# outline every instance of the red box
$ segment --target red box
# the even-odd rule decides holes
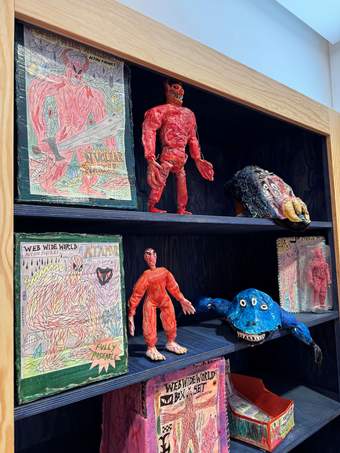
[[[225,393],[225,362],[223,358],[189,366],[184,369],[153,378],[145,383],[137,384],[104,395],[101,453],[186,453],[190,451],[196,453],[229,453]]]
[[[264,385],[262,380],[257,378],[242,375],[234,373],[227,373],[226,378],[228,401],[228,408],[230,437],[240,440],[271,452],[282,442],[294,426],[294,401],[283,398],[269,391]]]

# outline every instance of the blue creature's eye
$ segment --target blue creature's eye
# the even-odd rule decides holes
[[[268,305],[264,303],[262,304],[261,305],[261,309],[264,310],[268,310]]]
[[[247,303],[245,299],[241,299],[240,302],[239,301],[241,307],[246,307]]]
[[[257,303],[257,300],[254,296],[251,300],[252,307],[253,305],[254,307]]]

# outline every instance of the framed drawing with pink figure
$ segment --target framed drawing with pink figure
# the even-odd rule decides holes
[[[95,205],[122,208],[136,208],[136,198],[129,76],[129,70],[124,62],[112,56],[59,36],[29,26],[18,24],[16,34],[16,84],[18,175],[18,199],[24,201]]]

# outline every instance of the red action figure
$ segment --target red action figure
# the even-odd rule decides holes
[[[329,266],[325,258],[324,257],[321,249],[318,248],[313,251],[313,257],[307,268],[307,274],[308,282],[311,286],[313,290],[313,306],[317,306],[324,307],[325,302],[327,294],[328,287],[331,283],[331,280]]]
[[[192,214],[186,210],[188,199],[186,177],[184,167],[188,156],[185,151],[186,145],[189,145],[190,154],[203,178],[212,181],[214,177],[214,171],[211,163],[201,158],[201,152],[196,133],[196,121],[194,113],[189,109],[182,106],[184,90],[180,82],[167,82],[165,86],[166,92],[166,104],[160,105],[150,109],[145,114],[142,139],[145,157],[148,162],[147,182],[151,189],[148,200],[148,212],[162,213],[166,212],[155,207],[162,195],[169,173],[174,173],[177,181],[177,214]],[[158,164],[155,154],[157,130],[160,130],[160,136],[162,149]]]
[[[144,254],[144,258],[149,267],[140,277],[136,283],[128,303],[129,309],[128,315],[129,329],[131,336],[134,336],[135,329],[134,320],[136,309],[143,296],[146,292],[146,296],[143,308],[143,333],[147,348],[146,356],[153,360],[165,360],[165,356],[160,353],[156,348],[157,338],[157,320],[156,311],[158,307],[161,312],[160,317],[167,338],[166,349],[177,354],[185,354],[188,350],[175,342],[176,334],[176,321],[174,308],[167,291],[178,300],[182,307],[184,314],[195,314],[195,309],[189,300],[185,299],[173,275],[165,267],[156,267],[157,256],[156,251],[150,248],[145,250]]]

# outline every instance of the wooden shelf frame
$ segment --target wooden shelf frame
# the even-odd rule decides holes
[[[322,134],[326,136],[332,199],[332,210],[337,268],[340,268],[340,115],[332,110],[229,58],[164,26],[112,0],[58,0],[15,0],[0,0],[0,52],[1,56],[0,89],[0,141],[1,147],[0,160],[0,235],[1,239],[0,254],[1,271],[0,276],[1,299],[0,310],[0,453],[14,453],[13,434],[14,421],[13,412],[13,397],[14,391],[13,368],[13,267],[12,249],[13,223],[13,115],[14,17],[120,56],[130,61],[175,77],[201,88]]]

